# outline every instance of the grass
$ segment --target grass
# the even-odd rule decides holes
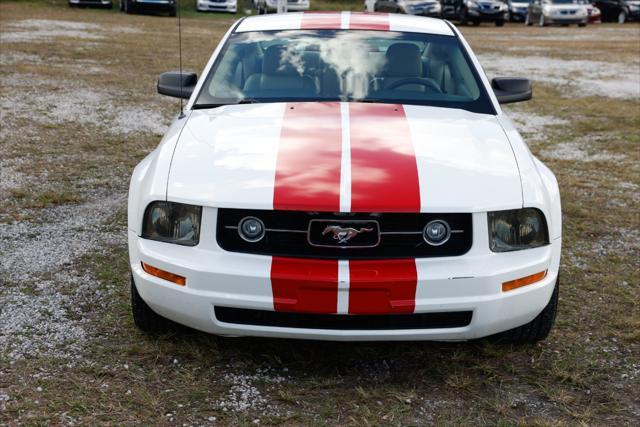
[[[126,230],[126,190],[132,167],[157,145],[160,136],[147,131],[121,135],[103,123],[76,122],[61,119],[57,122],[38,121],[12,110],[3,110],[0,152],[4,172],[0,195],[0,224],[48,222],[50,213],[63,208],[79,214],[90,204],[118,196],[122,200],[99,217],[101,233],[108,237],[68,265],[35,274],[23,283],[1,282],[0,295],[6,302],[2,310],[10,310],[9,292],[16,285],[25,296],[39,295],[40,280],[59,287],[62,293],[73,295],[73,287],[63,281],[65,270],[74,269],[106,297],[78,300],[79,311],[69,314],[85,319],[88,336],[79,359],[62,359],[45,354],[29,358],[11,358],[7,348],[0,348],[0,394],[10,398],[0,402],[0,424],[169,425],[254,425],[255,420],[268,425],[415,425],[434,424],[633,425],[640,416],[640,338],[638,218],[638,190],[640,182],[640,101],[570,95],[565,89],[537,83],[533,101],[513,108],[520,112],[562,118],[568,123],[549,127],[542,139],[531,138],[531,150],[537,155],[565,143],[579,141],[589,155],[604,152],[620,155],[618,160],[580,161],[557,158],[545,160],[558,177],[563,199],[564,223],[562,281],[559,318],[550,338],[539,345],[513,348],[482,342],[460,343],[336,343],[216,337],[178,327],[162,335],[144,335],[134,327],[129,313],[128,260],[124,238]],[[90,40],[59,37],[43,42],[2,42],[2,54],[36,55],[41,61],[0,64],[0,100],[21,97],[24,108],[41,108],[38,95],[54,93],[62,104],[67,86],[105,96],[104,122],[119,111],[142,108],[161,112],[166,124],[177,111],[177,104],[157,96],[153,90],[157,74],[177,66],[175,20],[88,9],[69,9],[61,2],[0,2],[0,32],[13,31],[9,25],[19,19],[52,19],[98,23],[100,38]],[[586,59],[622,53],[617,60],[633,63],[638,25],[628,25],[625,39],[602,39],[586,47],[587,41],[572,37],[578,29],[553,29],[560,37],[534,42],[547,55]],[[199,71],[234,17],[228,15],[184,13],[183,49],[186,68]],[[502,29],[487,26],[462,29],[476,51],[490,53],[525,44],[546,30],[512,25]],[[604,25],[599,31],[618,31],[620,27]],[[135,28],[136,34],[122,33],[122,28]],[[88,63],[98,71],[87,72]],[[22,239],[38,239],[27,234]]]

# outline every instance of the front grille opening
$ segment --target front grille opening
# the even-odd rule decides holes
[[[407,314],[365,315],[324,314],[280,312],[262,310],[246,309],[215,306],[215,317],[221,322],[233,324],[274,327],[337,330],[395,330],[456,328],[468,326],[472,318],[472,311],[465,311]]]
[[[222,249],[232,252],[303,258],[348,259],[365,259],[420,258],[454,256],[459,256],[468,252],[472,245],[472,215],[468,213],[353,213],[346,214],[319,212],[225,209],[218,209],[216,237],[219,245]],[[327,247],[318,233],[322,228],[313,228],[316,223],[341,225],[346,227],[369,228],[372,232],[362,234],[342,247]],[[443,220],[448,223],[452,231],[451,237],[442,246],[432,246],[423,241],[422,232],[426,224],[437,219]],[[257,217],[264,223],[266,230],[264,238],[257,242],[247,242],[238,235],[238,224],[244,217]],[[310,236],[309,232],[316,234]]]

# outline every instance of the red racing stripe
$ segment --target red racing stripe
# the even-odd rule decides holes
[[[349,29],[352,30],[371,30],[388,31],[390,30],[389,17],[389,13],[374,13],[350,12]]]
[[[419,212],[421,204],[419,182],[415,153],[407,120],[402,105],[351,103],[350,108],[351,188],[351,212]]]
[[[273,206],[275,210],[292,210],[337,212],[340,207],[340,184],[342,145],[341,119],[340,104],[337,102],[287,103],[283,122],[275,175]]]
[[[348,313],[353,314],[379,314],[402,313],[413,313],[415,308],[415,299],[417,283],[417,271],[414,259],[399,259],[397,260],[350,260],[349,265],[350,274],[349,295],[349,306]]]
[[[341,29],[341,12],[304,12],[302,17],[301,26],[301,30],[318,29]]]
[[[293,258],[273,257],[271,269],[271,279],[274,307],[275,311],[294,312],[303,312],[329,314],[337,312],[338,284],[338,260],[299,259]]]

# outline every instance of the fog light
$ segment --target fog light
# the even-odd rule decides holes
[[[426,243],[433,246],[438,246],[444,244],[450,237],[451,233],[450,228],[447,222],[443,220],[433,220],[426,225],[423,231],[423,237]]]
[[[249,242],[255,242],[260,241],[264,237],[265,233],[265,228],[263,223],[260,219],[253,217],[246,217],[241,220],[238,227],[238,232],[241,238]]]

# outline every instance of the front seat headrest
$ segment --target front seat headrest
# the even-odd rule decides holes
[[[396,43],[389,46],[386,52],[387,63],[386,66],[386,76],[391,77],[420,77],[422,74],[422,63],[420,49],[415,44],[409,43]]]

